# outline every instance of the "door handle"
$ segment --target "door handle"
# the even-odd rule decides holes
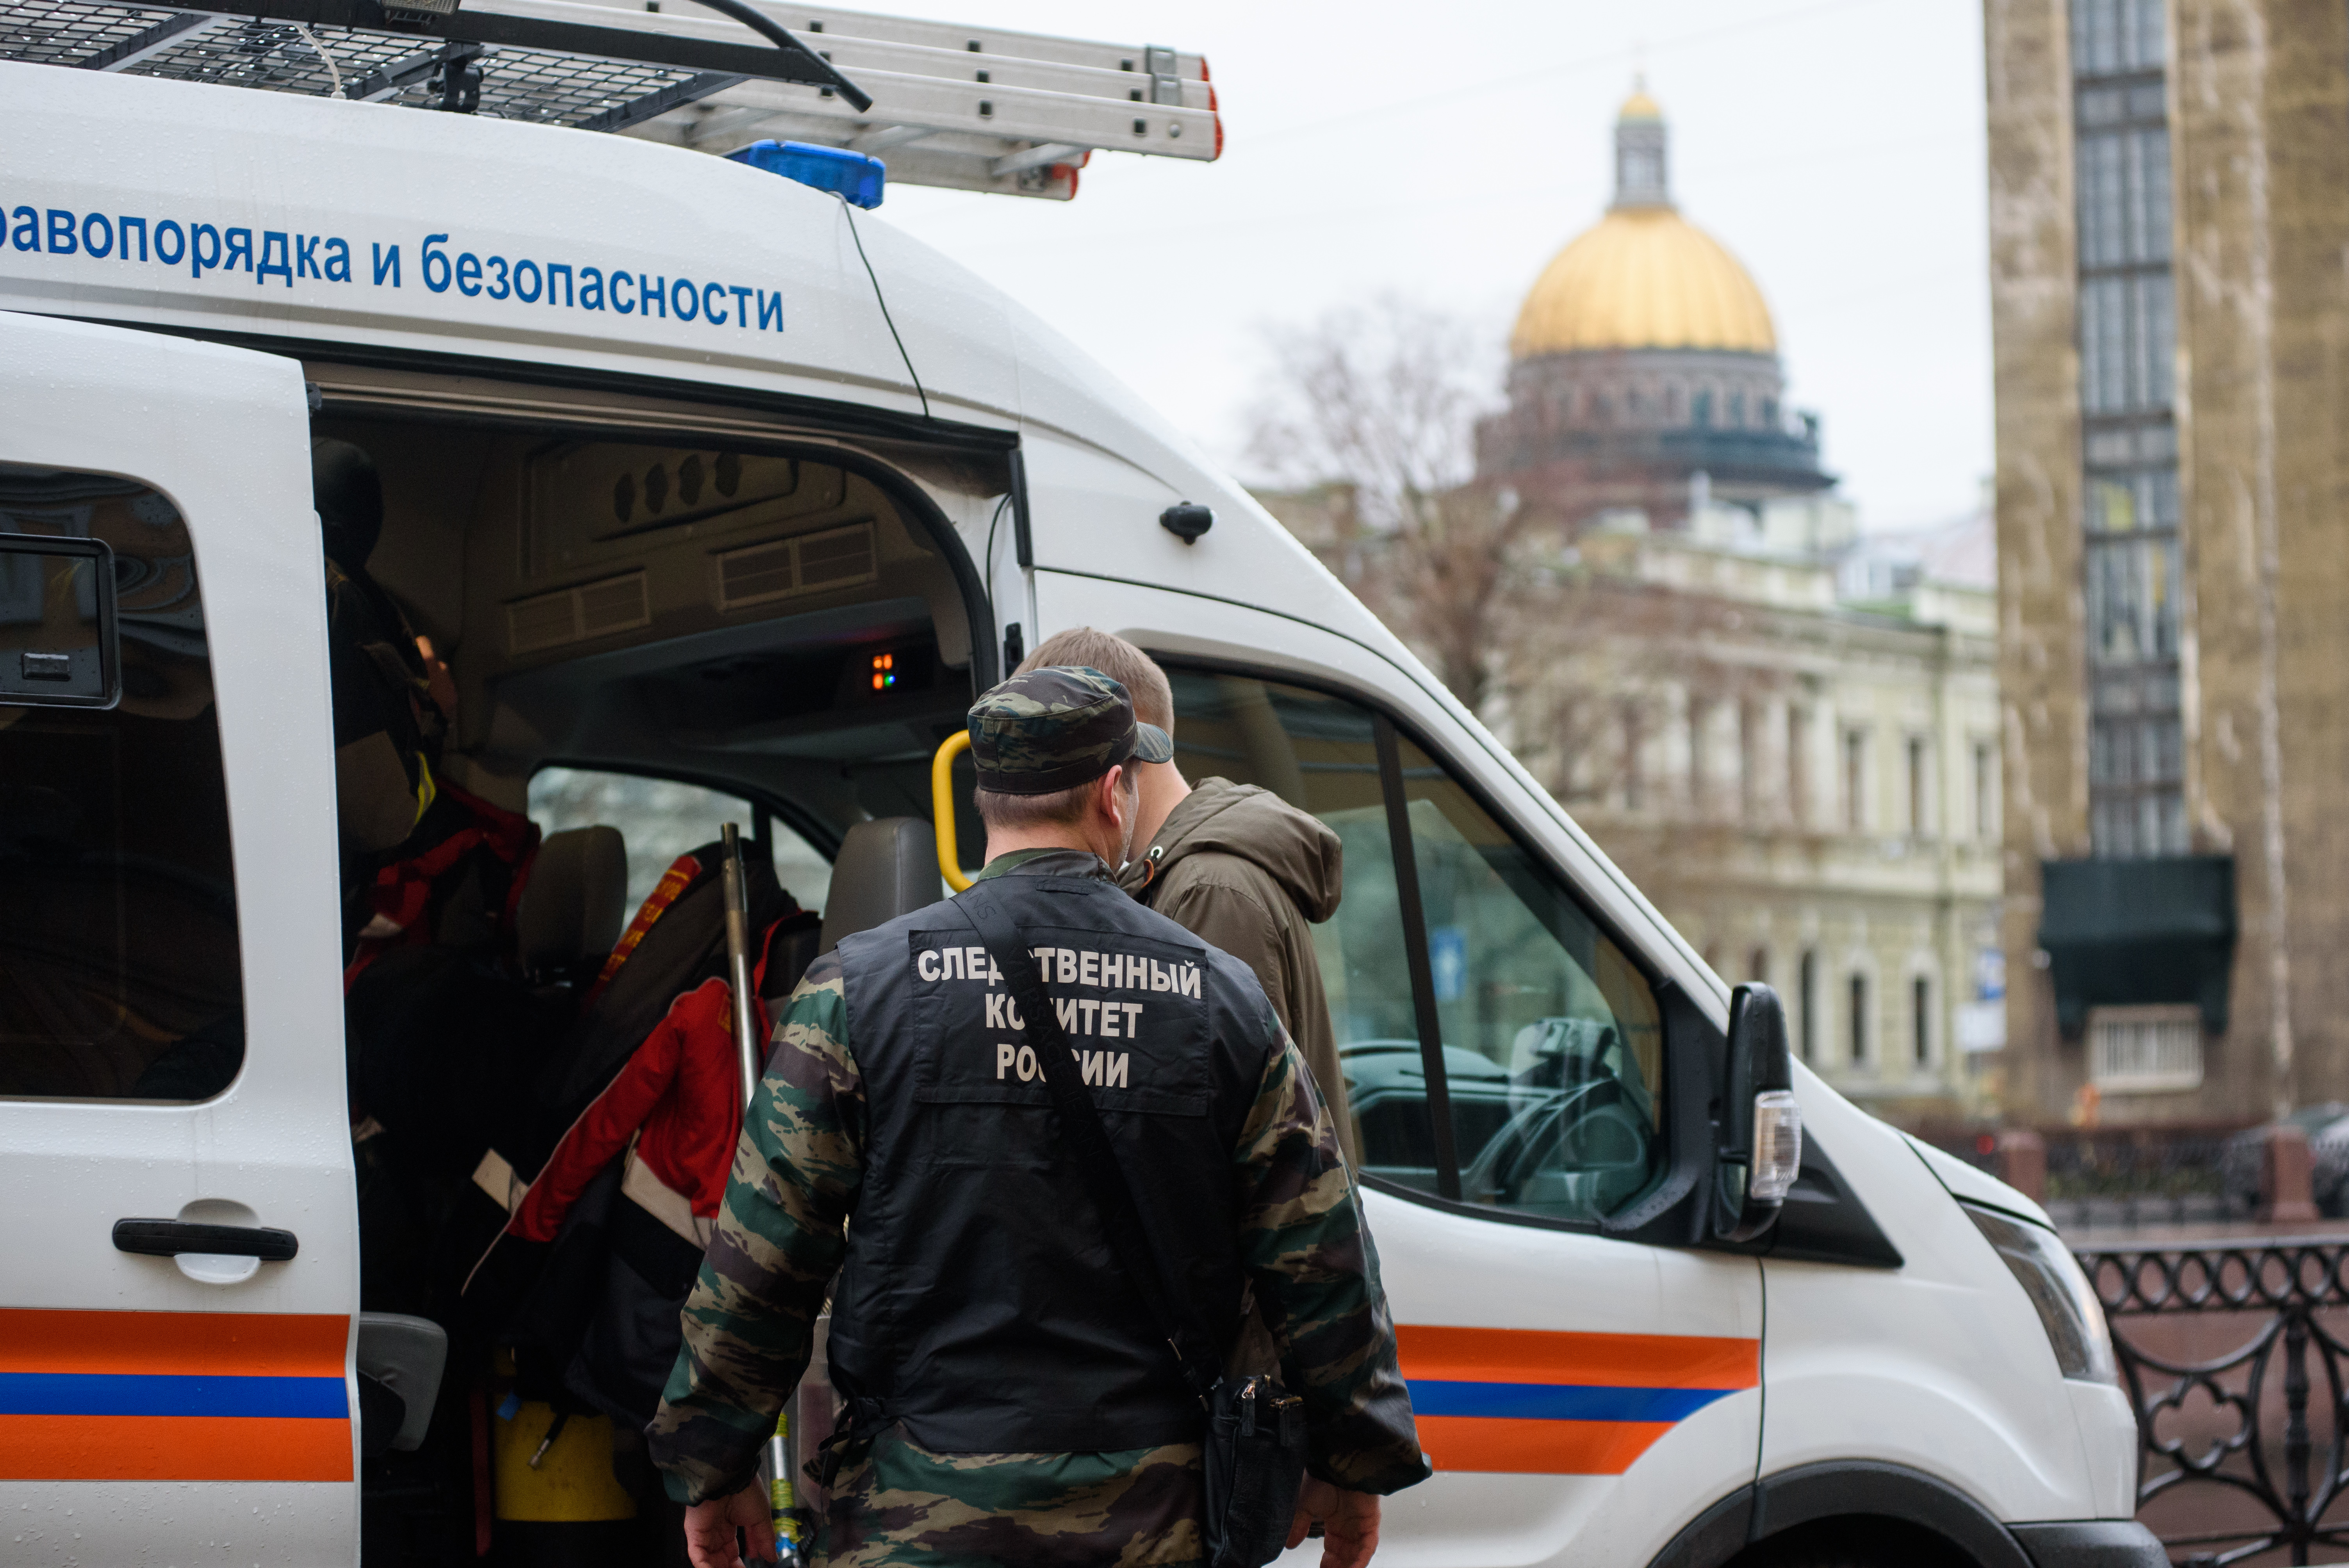
[[[205,1223],[161,1218],[122,1218],[114,1222],[112,1243],[119,1251],[136,1254],[175,1257],[183,1253],[254,1257],[264,1262],[286,1262],[297,1255],[298,1241],[293,1233],[281,1229]]]

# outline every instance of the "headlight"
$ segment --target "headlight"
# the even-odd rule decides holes
[[[2117,1384],[2118,1377],[2109,1326],[2084,1273],[2056,1235],[2044,1228],[1965,1202],[1961,1206],[2013,1273],[2039,1315],[2064,1378]]]

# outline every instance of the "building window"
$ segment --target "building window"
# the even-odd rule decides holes
[[[1707,730],[1713,706],[1691,695],[1686,700],[1685,712],[1688,750],[1688,799],[1692,815],[1701,820],[1710,816],[1713,804],[1711,783],[1712,762]]]
[[[2199,1007],[2189,1005],[2095,1008],[2090,1012],[2088,1031],[2089,1064],[2092,1081],[2103,1091],[2136,1093],[2191,1090],[2199,1087],[2203,1077],[2201,1021]]]
[[[1987,841],[1994,836],[1992,791],[1993,780],[1992,747],[1987,742],[1976,742],[1973,748],[1973,783],[1972,797],[1974,837],[1978,840]]]
[[[1804,710],[1789,705],[1786,714],[1786,769],[1787,812],[1789,820],[1797,827],[1806,826],[1809,819],[1807,759],[1809,715]]]
[[[2075,0],[2071,16],[2074,67],[2077,75],[2109,75],[2141,69],[2160,70],[2165,60],[2164,0]]]
[[[1867,827],[1865,773],[1867,735],[1865,730],[1856,728],[1847,731],[1844,739],[1844,768],[1845,824],[1848,831],[1860,832]]]
[[[1912,737],[1908,740],[1906,751],[1908,829],[1913,836],[1923,837],[1929,830],[1927,744],[1922,738]]]
[[[2170,141],[2166,112],[2166,8],[2161,0],[2072,0],[2080,407],[2083,418],[2083,594],[2087,618],[2091,851],[2101,859],[2178,855],[2189,850],[2179,751],[2178,509],[2174,414],[2176,359]]]
[[[1816,1061],[1816,976],[1817,957],[1815,950],[1805,950],[1800,958],[1798,971],[1799,1048],[1802,1059],[1807,1063]]]
[[[1854,972],[1849,978],[1849,1043],[1850,1061],[1855,1065],[1864,1065],[1868,1059],[1868,981],[1864,974]]]
[[[1764,715],[1757,704],[1741,703],[1739,709],[1738,783],[1739,810],[1741,820],[1750,824],[1757,820],[1761,812],[1757,789]]]
[[[1643,726],[1637,705],[1625,705],[1620,715],[1621,769],[1624,809],[1635,813],[1642,809],[1644,801],[1642,761]]]
[[[1918,1067],[1926,1067],[1931,1062],[1931,999],[1930,982],[1925,975],[1911,978],[1911,1016],[1914,1059]]]

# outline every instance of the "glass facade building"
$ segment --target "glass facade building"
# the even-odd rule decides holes
[[[2076,201],[2085,597],[2089,691],[2091,843],[2098,858],[2177,856],[2189,851],[2180,719],[2178,501],[2175,398],[2176,328],[2165,6],[2161,0],[2073,0],[2071,10]]]

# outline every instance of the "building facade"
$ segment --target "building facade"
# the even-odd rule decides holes
[[[2015,1120],[2140,1124],[2248,1123],[2299,1103],[2349,1097],[2349,971],[2337,952],[2349,929],[2349,836],[2336,821],[2349,742],[2340,701],[2349,676],[2349,553],[2342,545],[2349,376],[2349,20],[2341,5],[2285,0],[1993,0],[1985,7],[2007,810],[2008,1094]]]
[[[1998,1098],[2001,779],[1992,556],[1988,512],[1910,536],[1864,535],[1819,465],[1817,419],[1787,413],[1775,329],[1760,290],[1729,253],[1670,206],[1661,112],[1641,91],[1618,119],[1618,197],[1599,223],[1565,247],[1531,289],[1513,335],[1506,408],[1479,427],[1477,494],[1506,520],[1492,526],[1500,584],[1476,609],[1483,717],[1727,980],[1766,980],[1785,997],[1797,1050],[1842,1090],[1897,1121],[1943,1126],[1984,1116]],[[1425,641],[1426,593],[1444,574],[1412,569],[1413,539],[1363,530],[1343,486],[1261,499],[1410,641]]]
[[[1503,737],[1727,980],[1765,980],[1782,994],[1797,1053],[1846,1093],[1897,1122],[1942,1125],[1983,1115],[2002,1087],[1985,1073],[2002,1039],[1995,996],[1999,822],[1993,597],[1988,584],[1935,581],[1880,554],[1889,541],[1847,542],[1838,550],[1783,550],[1699,531],[1582,535],[1578,567],[1524,591],[1494,713]]]

